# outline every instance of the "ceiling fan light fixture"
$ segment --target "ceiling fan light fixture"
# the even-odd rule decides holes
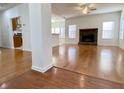
[[[86,5],[83,10],[82,9],[83,14],[88,14],[88,7]]]

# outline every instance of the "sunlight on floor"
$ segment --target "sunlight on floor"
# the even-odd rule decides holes
[[[103,49],[100,54],[100,57],[99,66],[100,64],[99,68],[101,71],[102,72],[106,73],[110,71],[113,64],[112,61],[112,52],[111,51],[107,49]]]

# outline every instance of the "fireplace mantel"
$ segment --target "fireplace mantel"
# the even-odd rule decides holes
[[[79,34],[80,32],[79,37],[79,44],[84,44],[87,45],[85,44],[92,45],[97,45],[97,36],[98,28],[91,28],[89,29],[79,29]]]

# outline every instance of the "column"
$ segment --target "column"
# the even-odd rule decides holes
[[[29,4],[29,13],[30,21],[29,19],[30,23],[31,37],[32,54],[32,69],[40,72],[45,72],[52,67],[53,67],[52,58],[52,48],[51,39],[52,41],[51,36],[51,4],[47,4],[43,3],[45,4]]]

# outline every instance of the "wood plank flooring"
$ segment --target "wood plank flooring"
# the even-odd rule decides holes
[[[54,47],[53,50],[53,61],[55,66],[58,67],[72,71],[84,74],[98,78],[109,80],[116,82],[123,83],[124,85],[124,50],[121,49],[117,47],[108,47],[102,46],[84,45],[61,45],[63,46]]]
[[[13,78],[22,74],[30,69],[31,67],[32,60],[30,59],[32,59],[31,56],[31,52],[25,52],[21,50],[15,49],[17,50],[10,49],[0,48],[0,83],[4,82],[5,81]]]
[[[31,70],[25,73],[20,76],[18,76],[18,77],[3,83],[3,84],[0,85],[0,88],[6,88],[11,89],[9,88],[14,89],[12,88],[21,89],[19,88],[28,89],[37,89],[35,88],[42,89],[40,88],[49,89],[68,89],[66,88],[70,89],[74,89],[72,88],[76,89],[83,88],[88,89],[88,88],[92,89],[101,88],[111,88],[109,89],[116,88],[124,88],[124,85],[122,84],[112,82],[104,80],[91,77],[84,75],[69,71],[53,67],[53,68],[48,71],[47,72],[43,74],[38,72],[32,71]]]
[[[51,68],[50,70],[45,73],[41,73],[34,71],[31,70],[31,52],[27,52],[25,51],[8,49],[0,48],[0,88],[17,89],[29,88],[33,89],[38,88],[42,89],[45,88],[57,88],[61,89],[66,88],[103,88],[124,88],[124,84],[119,83],[106,80],[90,76],[84,74],[78,73],[74,71],[67,70],[55,67]],[[54,50],[54,54],[53,58],[54,62],[56,59],[58,48],[55,48]],[[62,56],[58,55],[58,58]],[[67,44],[66,48],[68,46]],[[64,57],[63,61],[65,59]],[[73,52],[72,53],[73,55]]]

